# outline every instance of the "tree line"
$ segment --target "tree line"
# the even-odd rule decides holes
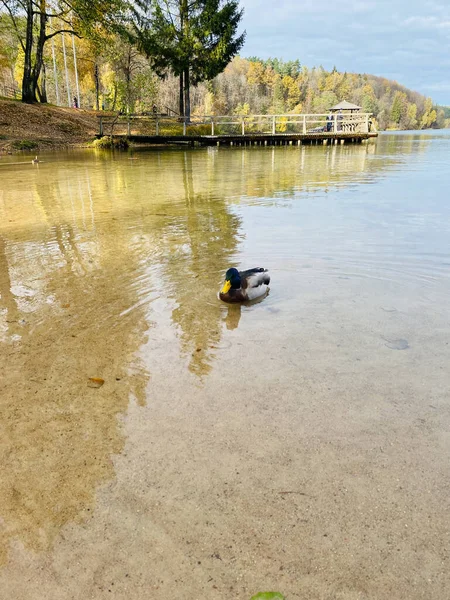
[[[395,81],[367,74],[340,72],[335,68],[327,70],[322,67],[310,68],[300,64],[300,61],[284,61],[277,59],[264,60],[253,57],[246,59],[237,57],[209,84],[210,102],[213,114],[226,114],[230,112],[242,114],[325,113],[336,104],[344,99],[361,107],[363,111],[373,114],[379,129],[422,129],[432,127],[450,127],[449,115],[443,107],[434,106],[432,99],[406,88]]]
[[[231,59],[241,48],[245,39],[245,33],[237,34],[243,11],[239,6],[239,0],[108,0],[4,0],[0,0],[2,11],[2,27],[16,42],[18,49],[16,60],[20,60],[22,102],[47,102],[47,90],[45,53],[54,37],[61,36],[63,46],[66,34],[87,40],[94,65],[94,76],[98,77],[96,59],[100,58],[102,51],[111,41],[111,37],[119,38],[135,48],[146,58],[155,73],[161,77],[171,73],[179,78],[179,112],[185,116],[190,117],[190,86],[212,78],[222,71]],[[64,49],[64,62],[68,58]]]
[[[380,129],[415,129],[450,126],[449,109],[434,106],[432,100],[393,81],[376,76],[305,67],[299,60],[285,61],[277,59],[242,58],[238,55],[245,41],[245,32],[238,32],[243,12],[237,0],[40,0],[0,0],[0,80],[19,85],[23,102],[51,102],[55,104],[70,104],[73,96],[79,92],[82,107],[133,112],[150,111],[155,104],[159,111],[188,117],[193,114],[244,114],[324,113],[344,98],[374,115]]]

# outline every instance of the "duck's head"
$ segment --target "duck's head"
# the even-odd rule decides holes
[[[227,270],[225,277],[225,281],[221,291],[222,294],[226,294],[231,288],[235,289],[239,289],[241,286],[241,278],[239,272],[236,268],[231,268]]]

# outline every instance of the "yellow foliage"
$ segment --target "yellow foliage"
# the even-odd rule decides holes
[[[373,87],[369,84],[365,84],[367,85],[364,85],[362,90],[364,95],[368,96],[372,98],[375,98],[375,93]]]
[[[211,92],[207,92],[205,95],[204,104],[204,114],[209,115],[213,114],[214,96],[215,95]]]
[[[300,95],[300,90],[297,81],[290,76],[284,76],[282,80],[282,84],[287,96],[287,106],[288,110],[292,110],[292,109],[298,102]]]
[[[415,127],[417,124],[417,107],[415,103],[412,103],[408,105],[407,113],[407,117],[409,122],[408,125],[411,127]]]
[[[21,86],[24,72],[24,59],[25,57],[24,52],[21,47],[19,47],[17,59],[15,65],[14,72],[14,76],[15,80],[19,86]]]
[[[229,75],[243,75],[247,77],[248,70],[251,63],[249,61],[238,56],[237,56],[226,66],[225,72]]]
[[[436,110],[432,109],[433,105],[431,98],[427,98],[425,102],[425,110],[421,120],[421,127],[426,128],[430,127],[436,121],[437,115]]]
[[[269,87],[273,88],[280,79],[280,77],[271,67],[267,67],[265,70],[264,76],[265,82]]]
[[[265,71],[264,67],[262,63],[256,62],[250,62],[247,74],[247,80],[250,85],[265,84]]]
[[[242,104],[238,104],[235,109],[234,112],[235,115],[245,116],[250,114],[250,106],[247,102]]]
[[[286,132],[287,128],[287,122],[288,118],[286,117],[282,117],[277,119],[277,131],[282,133]]]

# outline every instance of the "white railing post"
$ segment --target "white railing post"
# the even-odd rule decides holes
[[[184,118],[183,123],[183,136],[186,136],[186,118]]]
[[[273,116],[272,123],[272,134],[275,135],[276,131],[276,118],[277,117]]]
[[[333,124],[333,128],[335,134],[337,131],[337,113],[335,113],[333,117],[334,117]]]
[[[303,115],[303,134],[306,134],[306,115]]]
[[[245,133],[245,124],[244,126],[245,119],[243,116],[241,122],[242,130],[242,134],[244,137]]]
[[[366,114],[365,121],[365,133],[369,133],[369,114]]]
[[[211,134],[213,137],[214,133],[214,117],[211,117]]]

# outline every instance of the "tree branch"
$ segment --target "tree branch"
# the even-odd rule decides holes
[[[14,29],[21,47],[24,52],[25,52],[25,45],[19,33],[19,29],[14,14],[11,9],[8,5],[6,1],[7,0],[1,0],[2,4],[4,5],[8,12],[10,17],[13,24]]]
[[[67,33],[73,35],[79,39],[82,39],[82,36],[75,31],[73,30],[66,30],[62,29],[54,32],[45,36],[45,41],[47,41],[55,36],[59,34]]]

